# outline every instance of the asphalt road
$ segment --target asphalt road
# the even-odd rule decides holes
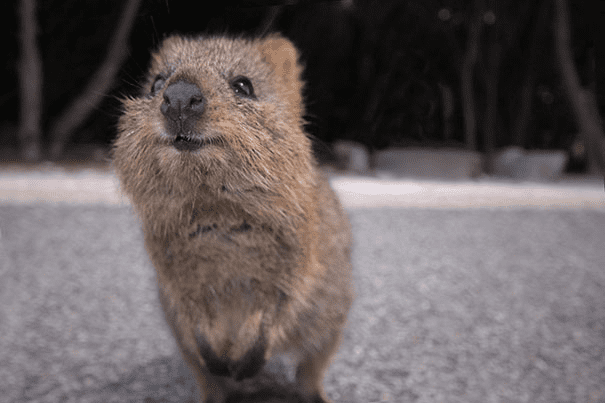
[[[357,295],[342,345],[326,377],[326,392],[336,402],[361,403],[388,401],[433,403],[540,402],[605,403],[605,209],[473,208],[469,209],[387,208],[349,208],[355,238],[354,267]],[[196,388],[181,360],[159,308],[152,269],[143,250],[141,231],[128,205],[38,203],[34,204],[0,204],[0,402],[33,402],[187,402],[195,398]]]

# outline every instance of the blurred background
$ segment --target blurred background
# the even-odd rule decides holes
[[[605,46],[602,40],[605,3],[558,0],[352,0],[330,1],[296,0],[243,0],[201,5],[181,0],[78,1],[74,0],[14,0],[2,2],[5,68],[0,85],[0,156],[3,161],[82,160],[103,161],[116,134],[116,124],[120,111],[120,98],[138,93],[138,84],[146,72],[150,53],[167,34],[222,33],[256,35],[280,30],[300,48],[305,70],[308,131],[317,141],[317,152],[321,160],[362,171],[390,163],[407,150],[443,150],[468,160],[465,175],[495,174],[524,176],[514,168],[525,163],[537,154],[543,166],[537,170],[555,169],[555,173],[546,173],[547,180],[561,173],[603,173],[602,115],[605,107]],[[542,162],[551,155],[554,162]]]
[[[157,296],[157,279],[143,247],[142,229],[109,167],[109,153],[121,111],[120,98],[136,95],[148,67],[150,53],[167,34],[224,33],[253,36],[279,30],[299,47],[305,70],[308,131],[315,141],[315,149],[350,217],[355,242],[352,257],[357,295],[340,349],[324,381],[329,398],[340,403],[397,402],[500,403],[605,403],[605,218],[603,117],[605,96],[604,1],[538,0],[369,0],[323,1],[297,0],[197,2],[178,0],[5,0],[0,2],[5,66],[0,83],[0,399],[12,403],[194,402],[198,393],[164,319]]]

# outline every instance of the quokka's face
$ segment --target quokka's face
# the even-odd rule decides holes
[[[298,215],[314,181],[314,164],[310,142],[303,129],[302,83],[300,79],[301,68],[297,61],[297,51],[289,41],[276,34],[262,39],[247,40],[218,37],[185,38],[177,36],[167,38],[153,55],[150,70],[138,96],[123,101],[124,110],[118,125],[119,134],[114,145],[114,165],[122,183],[122,188],[141,210],[166,209],[162,206],[173,205],[178,212],[182,205],[202,201],[209,203],[226,198],[238,204],[244,203],[250,213],[259,212],[283,217],[286,211]]]
[[[237,167],[254,172],[258,166],[271,159],[274,152],[283,152],[284,145],[291,150],[296,143],[306,144],[307,140],[301,130],[291,130],[302,125],[302,113],[298,67],[294,48],[282,38],[282,48],[271,53],[270,45],[271,39],[251,41],[242,39],[210,38],[189,39],[181,37],[170,37],[164,41],[158,52],[153,55],[151,68],[140,97],[124,101],[125,113],[120,122],[121,131],[136,137],[146,145],[142,150],[153,149],[160,161],[165,160],[170,164],[194,163],[203,171],[223,168],[228,165],[233,169]]]

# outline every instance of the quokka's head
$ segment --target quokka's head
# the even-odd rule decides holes
[[[178,36],[167,37],[153,55],[150,69],[139,96],[123,100],[124,112],[119,121],[119,133],[114,150],[115,164],[125,190],[132,195],[153,191],[178,193],[189,192],[202,186],[213,191],[225,190],[244,191],[255,189],[267,192],[279,191],[276,186],[292,187],[310,180],[313,167],[310,143],[304,131],[301,71],[297,50],[291,42],[279,35],[275,34],[259,39],[216,37],[189,38]]]

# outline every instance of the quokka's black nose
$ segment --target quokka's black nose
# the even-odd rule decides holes
[[[180,150],[187,150],[191,151],[200,147],[203,143],[203,137],[200,133],[196,133],[195,126],[197,122],[204,112],[206,100],[198,86],[188,81],[180,80],[169,85],[165,90],[163,94],[163,102],[160,107],[161,112],[166,118],[168,132],[174,137],[174,146]]]
[[[169,85],[165,90],[163,96],[163,102],[160,108],[163,115],[170,121],[177,123],[184,129],[189,125],[195,122],[203,113],[206,104],[206,100],[198,86],[187,81],[178,81]]]

